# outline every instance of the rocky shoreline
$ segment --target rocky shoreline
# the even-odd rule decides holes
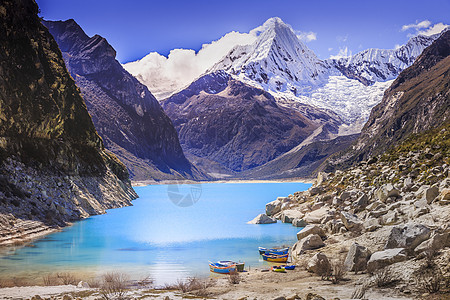
[[[265,216],[259,216],[261,220],[278,220],[304,228],[297,233],[298,242],[292,246],[292,258],[299,265],[310,272],[325,279],[333,279],[337,272],[353,272],[361,274],[354,279],[360,291],[356,298],[361,299],[364,295],[364,291],[379,284],[380,277],[384,276],[391,288],[391,296],[408,295],[415,297],[444,291],[448,297],[450,290],[450,189],[448,146],[444,143],[448,140],[448,128],[444,127],[420,138],[414,142],[419,148],[413,146],[408,141],[388,153],[361,163],[343,172],[319,173],[316,182],[309,190],[277,199],[267,204]]]

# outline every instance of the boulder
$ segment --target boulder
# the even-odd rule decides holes
[[[367,195],[366,194],[362,194],[356,201],[352,203],[353,208],[354,206],[355,212],[359,212],[363,210],[369,204],[369,200]]]
[[[348,253],[347,254],[344,264],[345,268],[349,271],[355,271],[353,272],[364,271],[367,267],[367,263],[369,259],[371,254],[370,252],[366,247],[362,246],[355,242],[351,246]]]
[[[450,188],[444,188],[440,193],[440,197],[439,195],[440,200],[450,200]]]
[[[272,218],[268,216],[265,214],[260,214],[252,220],[246,223],[249,224],[268,224],[275,223],[278,221],[274,218]]]
[[[313,235],[308,235],[308,236],[295,243],[293,247],[292,248],[292,256],[298,256],[304,253],[304,251],[317,249],[322,247],[325,246],[320,236],[316,234],[311,234]]]
[[[309,192],[309,196],[313,197],[314,196],[322,192],[322,188],[320,187],[312,187],[307,191]]]
[[[366,210],[370,211],[375,210],[380,210],[385,208],[386,206],[385,204],[380,201],[376,201],[372,203],[366,207]]]
[[[308,261],[307,266],[307,271],[320,275],[325,275],[331,271],[331,265],[326,255],[321,252],[320,252],[318,253],[317,253]]]
[[[312,234],[318,235],[322,238],[326,238],[326,235],[322,228],[317,225],[312,225],[310,224],[305,227],[297,233],[297,239],[300,240]]]
[[[352,231],[361,231],[363,228],[363,223],[361,220],[360,221],[356,215],[348,213],[349,212],[341,212],[341,219],[345,226],[347,230]]]
[[[378,229],[379,228],[381,228],[381,226],[378,219],[373,218],[371,219],[366,220],[363,224],[364,227],[367,232],[372,232]]]
[[[385,249],[401,248],[405,248],[408,252],[416,247],[424,241],[430,237],[431,232],[429,228],[424,225],[420,224],[405,224],[407,225],[396,226],[392,227],[389,234],[385,247]]]
[[[296,227],[306,227],[308,225],[303,219],[299,218],[295,218],[292,222],[292,225]]]
[[[400,191],[393,187],[395,186],[391,185],[393,184],[387,183],[378,188],[375,192],[375,197],[379,200],[383,202],[384,202],[390,197],[399,197],[400,195]]]
[[[321,208],[305,214],[304,219],[307,223],[314,224],[320,224],[323,218],[325,218],[328,214],[329,213],[327,208],[325,207],[321,207]]]
[[[426,200],[428,204],[432,203],[436,198],[439,194],[439,191],[438,187],[434,186],[427,188],[424,193],[424,197]]]
[[[285,210],[281,212],[281,218],[280,218],[283,223],[292,223],[292,221],[296,218],[301,218],[305,215],[303,213],[297,210],[291,209],[289,210]]]
[[[382,251],[375,252],[371,255],[369,260],[367,263],[367,268],[368,272],[372,273],[377,270],[389,265],[399,262],[407,260],[406,251],[404,248],[392,248],[394,249],[389,249]]]
[[[450,231],[443,233],[433,233],[431,237],[427,240],[423,242],[414,249],[414,252],[417,254],[424,252],[428,252],[433,253],[442,249],[450,246]]]
[[[265,208],[266,210],[266,215],[271,216],[281,211],[282,205],[291,201],[288,197],[278,197],[277,200],[267,203]]]
[[[341,232],[341,228],[345,228],[345,227],[344,223],[340,220],[338,220],[334,219],[327,223],[328,230],[333,234],[337,234]]]

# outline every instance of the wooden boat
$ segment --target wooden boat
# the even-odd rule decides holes
[[[289,254],[277,255],[266,254],[262,254],[263,259],[267,261],[272,262],[286,263],[288,258]]]
[[[286,272],[284,267],[282,266],[272,266],[271,270],[275,272],[282,272],[282,273]]]
[[[229,274],[236,271],[236,265],[226,265],[218,263],[215,263],[209,262],[210,271],[213,272],[223,274]]]
[[[259,247],[259,251],[260,255],[265,254],[269,254],[280,255],[287,254],[289,250],[289,248],[282,248],[278,249],[274,248],[270,248],[270,249],[262,247]]]
[[[236,271],[239,272],[243,272],[244,270],[245,262],[241,262],[227,261],[223,260],[225,261],[218,261],[219,264],[226,265],[235,265],[236,267]]]

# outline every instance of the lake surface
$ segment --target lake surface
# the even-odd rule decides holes
[[[226,260],[245,261],[246,267],[255,268],[267,265],[258,254],[258,246],[270,247],[294,244],[299,229],[291,225],[282,223],[259,225],[251,225],[246,223],[264,210],[266,203],[274,200],[279,196],[284,196],[309,188],[311,184],[297,183],[210,183],[187,185],[153,185],[134,188],[140,197],[133,202],[133,206],[117,209],[108,210],[107,214],[91,217],[33,243],[32,247],[13,249],[6,255],[0,257],[0,275],[27,273],[85,271],[101,274],[107,271],[115,270],[129,273],[134,280],[150,275],[159,284],[173,282],[177,279],[192,276],[210,276],[208,261]]]

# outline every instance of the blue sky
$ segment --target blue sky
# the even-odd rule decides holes
[[[167,0],[163,1],[143,0],[36,0],[41,10],[40,16],[49,20],[64,20],[72,18],[90,35],[98,34],[106,38],[117,51],[117,59],[123,63],[139,59],[153,51],[166,55],[174,48],[185,48],[199,50],[202,44],[218,39],[230,31],[246,32],[260,25],[269,18],[277,16],[297,30],[310,34],[310,40],[307,44],[320,58],[324,59],[344,51],[355,53],[368,48],[393,48],[406,42],[411,35],[415,34],[420,30],[425,31],[439,23],[450,24],[450,0],[419,1],[415,0],[405,1],[386,0],[378,1],[326,1],[280,0],[274,1],[258,0],[229,0],[225,1],[205,0]]]

